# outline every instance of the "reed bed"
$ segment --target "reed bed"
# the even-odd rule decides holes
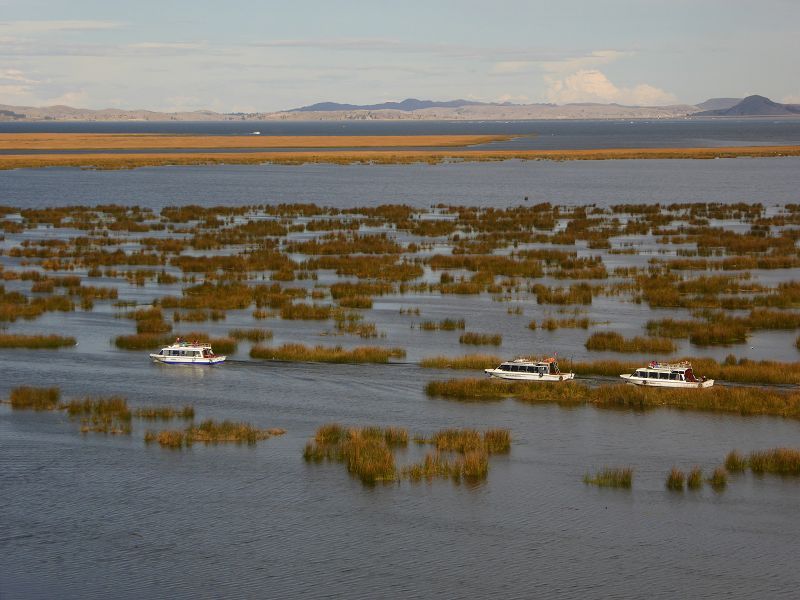
[[[387,348],[372,346],[365,346],[348,349],[338,346],[332,347],[319,345],[312,347],[299,344],[284,344],[278,347],[273,347],[258,345],[252,347],[250,353],[251,358],[260,359],[305,362],[350,363],[387,363],[392,358],[405,358],[405,350],[401,348]]]
[[[667,476],[665,486],[666,484],[667,489],[674,491],[683,491],[686,479],[685,473],[676,467],[672,467]]]
[[[648,353],[669,354],[675,351],[677,347],[671,338],[653,338],[643,337],[625,338],[620,334],[616,332],[594,332],[587,340],[585,344],[586,350],[597,351],[612,351],[626,353]]]
[[[491,402],[511,398],[528,403],[553,403],[561,405],[590,404],[598,408],[643,410],[661,408],[737,414],[743,416],[761,415],[800,419],[800,392],[750,387],[745,388],[717,387],[698,389],[652,389],[622,384],[601,386],[592,388],[573,382],[545,386],[537,383],[514,382],[467,378],[428,382],[425,389],[427,395],[463,401]]]
[[[468,370],[481,370],[489,368],[493,368],[502,363],[504,359],[498,356],[479,354],[471,354],[458,357],[437,356],[424,358],[420,363],[421,368],[428,368]]]
[[[498,334],[486,334],[471,332],[467,332],[459,336],[459,343],[466,345],[487,345],[500,346],[502,343],[502,335]]]
[[[77,342],[74,337],[51,334],[47,335],[41,334],[28,335],[0,333],[0,348],[16,348],[39,349],[54,349],[75,346]]]
[[[113,341],[116,347],[125,350],[155,350],[170,344],[174,340],[173,336],[166,336],[159,334],[146,333],[140,334],[123,335],[115,337]]]
[[[190,447],[195,443],[213,444],[230,443],[254,445],[259,441],[265,440],[271,437],[284,434],[284,430],[275,428],[269,429],[259,429],[248,423],[225,420],[220,422],[209,419],[204,421],[197,425],[191,425],[183,430],[146,431],[144,438],[146,443],[157,442],[163,447],[174,449]]]
[[[633,469],[629,467],[621,467],[614,468],[606,467],[592,475],[588,473],[584,474],[583,482],[588,485],[595,485],[601,487],[608,487],[629,489],[632,487],[633,475]]]
[[[800,476],[800,449],[788,448],[774,448],[768,450],[751,452],[748,458],[748,464],[752,472],[758,474],[771,473],[786,476]]]
[[[60,389],[56,387],[45,388],[26,386],[12,388],[9,398],[12,409],[19,410],[27,410],[42,411],[59,409]]]
[[[421,321],[418,326],[420,330],[427,331],[447,331],[464,330],[466,326],[466,323],[464,319],[445,319],[438,321]]]

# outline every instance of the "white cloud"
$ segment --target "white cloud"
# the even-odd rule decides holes
[[[11,82],[16,82],[24,84],[34,84],[38,81],[28,78],[20,69],[8,68],[6,69],[0,69],[0,82],[4,81]]]
[[[131,44],[127,47],[134,49],[155,50],[193,50],[202,48],[206,45],[200,43],[182,42],[143,42]]]
[[[607,50],[597,50],[585,55],[566,58],[562,60],[550,61],[543,63],[543,68],[549,72],[558,73],[572,73],[576,71],[584,70],[610,63],[625,57],[633,56],[634,53],[629,51]]]
[[[550,102],[559,104],[589,102],[652,106],[676,103],[675,95],[648,84],[639,84],[632,87],[618,87],[612,82],[600,71],[584,69],[561,78],[546,75],[545,80],[548,84],[547,97]]]
[[[787,104],[800,104],[800,93],[796,94],[792,94],[782,97],[780,101]]]
[[[120,27],[120,23],[112,21],[96,20],[21,20],[17,21],[0,21],[0,32],[18,35],[27,35],[43,33],[50,33],[60,31],[86,31],[114,29]]]

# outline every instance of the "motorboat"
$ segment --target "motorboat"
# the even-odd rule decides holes
[[[574,379],[574,373],[561,373],[556,358],[552,357],[541,359],[523,357],[501,363],[498,367],[491,369],[485,369],[485,373],[491,377],[508,380],[523,381],[556,382]]]
[[[151,353],[149,356],[153,361],[166,364],[214,365],[224,362],[227,357],[214,354],[211,345],[206,343],[195,341],[182,341],[179,339],[174,343],[161,349],[158,353]]]
[[[713,386],[714,380],[696,376],[693,371],[692,366],[688,361],[676,363],[669,363],[652,361],[645,367],[640,368],[631,374],[621,374],[620,377],[630,384],[652,387],[685,388],[707,388]]]

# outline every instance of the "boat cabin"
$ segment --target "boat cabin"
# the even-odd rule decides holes
[[[668,364],[670,363],[660,363],[653,361],[645,368],[637,369],[632,377],[651,380],[696,382],[698,381],[694,374],[691,366],[686,363]]]
[[[544,375],[548,374],[553,375],[561,374],[557,363],[554,359],[549,359],[545,361],[532,361],[525,359],[519,359],[503,363],[497,368],[502,371],[529,373]]]

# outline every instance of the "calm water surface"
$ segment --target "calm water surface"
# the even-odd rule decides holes
[[[388,335],[375,343],[407,347],[407,364],[360,366],[250,362],[245,342],[230,362],[216,369],[153,366],[143,353],[117,351],[108,340],[131,329],[128,321],[115,319],[108,303],[99,303],[93,312],[49,313],[33,323],[14,323],[14,331],[52,331],[78,337],[78,347],[57,352],[1,351],[0,397],[17,385],[58,385],[66,397],[121,394],[133,405],[194,403],[198,418],[247,420],[258,426],[286,428],[287,434],[250,447],[197,447],[177,453],[143,445],[144,424],[135,421],[132,437],[81,435],[63,413],[14,412],[0,404],[0,588],[1,598],[220,598],[224,597],[569,598],[795,598],[800,581],[794,559],[800,547],[800,480],[746,475],[733,478],[726,491],[667,493],[663,479],[673,464],[687,470],[697,464],[709,473],[733,447],[745,451],[782,445],[800,447],[800,422],[662,410],[643,413],[526,405],[513,401],[469,405],[424,396],[424,383],[455,374],[423,369],[411,363],[434,353],[461,354],[456,332],[420,332],[410,322],[464,314],[472,330],[504,333],[503,354],[556,348],[580,359],[586,332],[529,332],[527,320],[545,317],[544,308],[525,304],[525,316],[508,316],[505,304],[486,299],[383,297],[369,314]],[[747,201],[771,204],[800,201],[799,159],[465,164],[387,167],[263,166],[186,167],[99,172],[59,169],[0,173],[0,203],[24,206],[111,202],[151,206],[313,201],[340,207],[400,201],[423,207],[439,202],[504,206],[544,200],[560,203],[598,202]],[[301,448],[319,425],[329,423],[398,425],[426,435],[444,427],[508,427],[515,438],[509,456],[491,458],[488,481],[478,486],[445,482],[365,487],[337,464],[305,464]],[[628,335],[639,332],[649,310],[599,297],[588,315]],[[360,339],[321,337],[326,324],[271,321],[262,323],[275,331],[275,342],[359,344]],[[603,490],[582,484],[584,472],[609,465],[635,467],[634,487],[631,491]],[[797,360],[790,334],[755,335],[741,354]],[[202,328],[216,334],[253,323],[248,311],[232,311],[226,321]],[[120,286],[120,297],[148,301],[165,290]],[[399,315],[400,306],[421,306],[422,317]],[[397,456],[400,464],[419,457],[415,447]],[[798,274],[769,272],[768,277],[796,280]]]

